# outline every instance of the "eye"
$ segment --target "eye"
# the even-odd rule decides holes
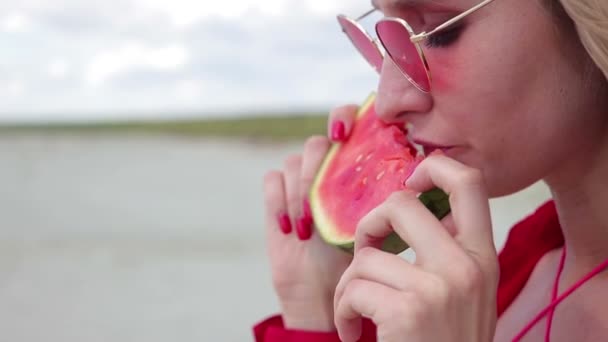
[[[460,35],[463,29],[462,25],[457,27],[451,28],[445,29],[447,30],[440,31],[428,37],[425,41],[425,45],[430,48],[437,48],[446,47],[456,42]]]

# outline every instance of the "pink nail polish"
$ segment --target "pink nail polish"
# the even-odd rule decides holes
[[[310,239],[312,235],[312,219],[304,216],[303,216],[298,219],[296,228],[296,232],[300,240],[305,241]]]
[[[343,141],[345,137],[345,127],[344,122],[337,120],[339,121],[335,121],[332,125],[331,134],[331,139],[334,141]]]
[[[291,220],[287,214],[280,214],[278,218],[279,224],[281,231],[285,234],[289,234],[292,230]]]
[[[311,219],[312,221],[312,214],[309,201],[306,199],[304,199],[303,204],[303,216]]]

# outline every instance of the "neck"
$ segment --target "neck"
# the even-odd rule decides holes
[[[583,275],[608,258],[608,184],[606,178],[608,174],[608,134],[604,134],[601,143],[590,146],[574,156],[569,163],[560,169],[559,173],[547,178],[546,181],[550,188],[555,202],[567,249],[567,255],[564,273],[571,274],[566,278],[575,278]]]

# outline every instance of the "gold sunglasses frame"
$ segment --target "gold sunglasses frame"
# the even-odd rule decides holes
[[[384,58],[384,54],[382,53],[378,42],[382,45],[383,50],[389,55],[391,61],[397,66],[400,71],[416,88],[425,93],[430,92],[432,82],[431,73],[423,50],[420,45],[420,42],[424,41],[434,34],[448,27],[489,4],[495,0],[485,0],[458,15],[439,25],[429,32],[423,32],[416,34],[408,23],[404,20],[400,18],[388,17],[381,19],[376,23],[375,27],[377,39],[371,37],[368,33],[359,23],[360,20],[375,12],[377,9],[373,8],[358,17],[354,20],[344,15],[338,15],[338,19],[346,20],[358,29],[368,38],[374,49]],[[385,46],[378,32],[378,23],[390,21],[396,22],[405,27],[409,34],[410,41],[414,44],[424,67],[429,83],[429,90],[423,89],[395,62],[389,51]],[[354,43],[352,39],[347,33],[345,29],[341,26],[343,31],[352,43]],[[368,64],[372,64],[369,60]],[[381,71],[376,69],[379,73]]]
[[[374,65],[357,47],[357,44],[354,42],[352,37],[348,34],[346,30],[342,24],[342,20],[347,21],[351,25],[357,28],[368,40],[371,44],[374,51],[373,52],[378,54],[382,60],[384,58],[384,54],[381,49],[377,38],[372,38],[366,30],[362,26],[359,22],[361,20],[375,12],[378,9],[373,8],[366,12],[355,19],[353,19],[345,15],[341,14],[337,16],[337,20],[341,27],[343,32],[359,52],[363,56],[367,63],[375,69],[377,73],[381,73],[381,65],[379,66]]]

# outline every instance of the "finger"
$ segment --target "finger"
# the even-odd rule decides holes
[[[449,213],[440,221],[451,236],[455,236],[457,232],[457,230],[454,222],[452,213]]]
[[[308,200],[310,188],[330,146],[330,143],[326,137],[320,136],[313,136],[307,140],[304,146],[301,174],[300,188],[301,194],[301,199]]]
[[[493,237],[488,195],[481,171],[465,165],[444,155],[437,154],[427,157],[416,169],[406,183],[407,187],[422,192],[434,187],[439,187],[449,194],[449,200],[456,233],[455,237],[465,250],[472,252],[471,254],[488,258],[495,257],[496,253],[493,243]]]
[[[364,217],[356,228],[355,239],[355,253],[366,247],[380,248],[384,239],[394,231],[416,252],[416,264],[424,264],[430,260],[434,260],[438,262],[450,260],[454,254],[458,252],[459,246],[433,214],[423,205],[414,192],[406,190],[392,193],[387,200]]]
[[[328,135],[331,141],[338,142],[345,141],[350,135],[360,106],[351,104],[335,108],[330,113],[328,124]]]
[[[288,158],[287,158],[285,166],[286,191],[288,210],[298,238],[303,241],[309,240],[312,236],[312,217],[307,206],[306,210],[308,211],[304,216],[302,199],[300,186],[301,180],[302,156],[298,155],[294,155]]]
[[[284,170],[284,174],[286,195],[287,209],[293,225],[295,228],[296,220],[300,217],[301,211],[301,201],[299,185],[300,187],[300,176],[302,163],[302,159],[301,155],[292,155],[285,159]]]
[[[355,342],[361,337],[361,318],[366,317],[378,324],[380,312],[382,306],[391,305],[398,305],[399,301],[397,300],[398,292],[384,285],[361,279],[354,279],[349,282],[341,299],[334,307],[334,322],[340,338],[344,342]]]
[[[286,205],[285,186],[282,172],[274,170],[267,173],[264,178],[264,197],[266,217],[266,226],[268,230],[268,234],[277,234],[281,232],[284,234],[288,234],[292,231],[292,227]]]
[[[429,287],[427,274],[397,255],[389,253],[373,248],[365,248],[358,251],[355,255],[351,264],[343,274],[336,288],[334,299],[334,306],[340,301],[346,287],[353,279],[362,279],[378,283],[399,291],[410,290],[421,288]]]

